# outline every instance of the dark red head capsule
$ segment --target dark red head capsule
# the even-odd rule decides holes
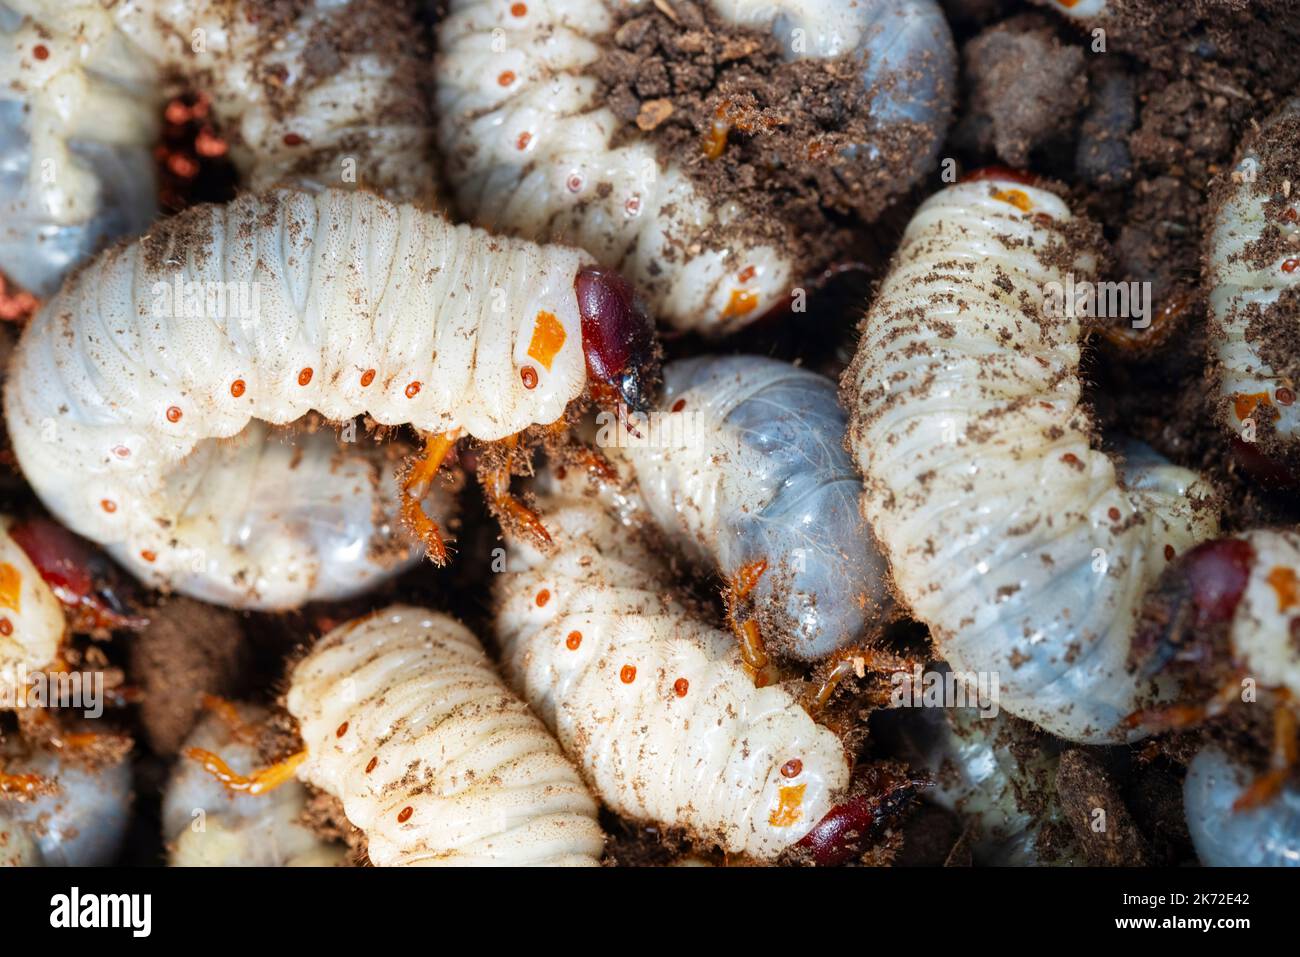
[[[645,413],[649,411],[650,390],[657,376],[658,354],[651,319],[630,283],[615,271],[587,265],[579,271],[575,280],[575,290],[581,319],[583,344],[589,382],[598,401],[620,399],[631,411]]]
[[[961,183],[994,180],[1010,181],[1033,187],[1039,187],[1042,183],[1042,178],[1032,173],[998,165],[990,165],[969,172],[960,179]]]
[[[24,551],[53,593],[72,615],[71,629],[80,632],[100,632],[123,628],[139,629],[148,622],[132,610],[138,599],[133,586],[103,552],[57,523],[45,518],[35,518],[18,523],[8,530],[11,538]]]
[[[815,827],[795,845],[796,849],[806,852],[817,866],[837,866],[847,863],[869,849],[915,797],[921,784],[896,768],[883,764],[861,768],[855,776],[854,795],[832,808]]]

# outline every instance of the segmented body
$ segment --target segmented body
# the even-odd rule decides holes
[[[196,761],[183,758],[175,763],[163,797],[162,824],[171,866],[329,866],[342,862],[344,847],[324,841],[302,820],[309,795],[305,786],[295,780],[262,794],[234,793],[217,780]],[[236,774],[251,774],[263,761],[255,742],[241,736],[223,715],[209,714],[200,721],[185,741],[185,749],[195,748],[219,755]],[[266,709],[250,705],[237,705],[236,712],[242,728],[255,728],[267,719]]]
[[[1251,785],[1255,772],[1217,747],[1210,746],[1200,752],[1190,765],[1184,785],[1184,801],[1188,828],[1201,863],[1211,867],[1258,866],[1300,867],[1300,789],[1293,784],[1284,788],[1273,800],[1261,807],[1248,810],[1236,810],[1233,805]]]
[[[280,24],[275,10],[244,0],[10,0],[0,10],[0,155],[7,157],[0,185],[0,270],[42,297],[54,294],[65,273],[109,240],[141,232],[156,215],[157,195],[152,154],[168,85],[178,78],[206,93],[233,160],[249,188],[262,189],[287,179],[313,186],[367,185],[399,200],[430,199],[435,176],[430,158],[431,120],[418,83],[420,57],[409,46],[411,19],[403,5],[385,8],[365,3],[311,2]]]
[[[1265,454],[1296,460],[1300,429],[1300,361],[1292,344],[1300,328],[1300,223],[1300,191],[1293,192],[1289,184],[1300,183],[1300,170],[1284,160],[1300,139],[1300,99],[1291,100],[1244,144],[1238,163],[1220,189],[1220,202],[1208,242],[1207,279],[1210,285],[1209,343],[1220,395],[1220,416],[1225,425],[1245,441],[1258,442]]]
[[[688,359],[666,365],[658,416],[645,443],[620,435],[643,502],[672,540],[731,580],[746,566],[765,568],[752,595],[769,646],[800,659],[815,660],[861,640],[869,624],[879,624],[890,606],[884,561],[857,507],[861,480],[843,444],[848,418],[837,402],[834,382],[780,361],[756,357]]]
[[[1218,523],[1208,487],[1193,474],[1146,455],[1131,455],[1127,475],[1120,475],[1110,456],[1094,447],[1094,426],[1080,400],[1080,321],[1062,300],[1068,271],[1078,282],[1094,278],[1095,254],[1066,240],[1074,218],[1058,196],[1015,179],[960,183],[930,198],[917,212],[862,328],[857,356],[842,384],[851,419],[849,444],[865,477],[862,508],[888,556],[898,591],[917,617],[927,623],[945,659],[959,672],[982,672],[999,680],[1003,708],[1069,740],[1103,742],[1123,737],[1122,719],[1162,693],[1131,670],[1127,661],[1143,594],[1171,558],[1212,533]]]
[[[293,672],[286,706],[299,721],[308,756],[299,776],[340,799],[349,820],[367,834],[370,860],[377,865],[596,865],[605,840],[596,820],[596,804],[544,725],[505,687],[471,632],[445,615],[406,606],[393,606],[349,623],[324,636]]]
[[[560,0],[550,3],[513,4],[498,0],[457,0],[439,27],[438,88],[439,136],[459,205],[474,221],[529,237],[576,243],[638,284],[659,319],[679,328],[720,335],[764,314],[817,264],[796,262],[781,244],[760,238],[745,222],[746,213],[732,202],[714,209],[679,162],[662,163],[651,141],[637,136],[613,147],[620,123],[601,99],[594,69],[610,45],[616,6],[603,0]],[[893,184],[901,193],[934,160],[951,105],[956,64],[951,37],[941,11],[932,0],[836,0],[827,4],[802,0],[718,2],[714,12],[737,26],[773,30],[790,57],[844,57],[857,64],[859,81],[881,90],[869,108],[880,128],[899,125],[929,130],[910,175]],[[856,142],[844,148],[852,163],[879,163],[880,145]]]
[[[326,509],[307,509],[289,540],[267,556],[234,523],[193,512],[191,496],[213,496],[213,487],[195,490],[203,475],[221,480],[212,458],[277,454],[245,435],[235,449],[218,448],[212,441],[237,435],[253,420],[288,423],[312,409],[337,422],[365,413],[378,422],[497,439],[557,418],[585,386],[586,367],[574,281],[586,257],[578,251],[497,238],[361,192],[279,190],[184,212],[136,242],[110,250],[67,285],[27,326],[6,384],[6,416],[20,465],[47,506],[69,527],[104,545],[147,582],[170,583],[199,597],[264,608],[292,606],[314,596],[337,598],[374,580],[370,565],[402,561],[408,549],[393,542],[388,517],[348,524],[359,509],[351,497],[366,494],[364,472],[330,491]],[[259,485],[255,504],[300,514],[305,488],[273,471],[278,497]],[[313,541],[313,523],[341,542],[339,559],[362,569],[350,588]],[[200,294],[224,293],[226,308],[189,308],[187,289],[196,282]],[[328,472],[328,449],[304,468],[303,478]],[[375,510],[392,509],[397,495],[370,490]],[[187,522],[197,522],[216,534],[176,535]]]
[[[507,573],[499,579],[497,624],[507,676],[554,731],[603,803],[628,818],[685,829],[701,842],[718,844],[725,851],[769,860],[799,840],[820,821],[850,780],[843,746],[831,731],[817,725],[786,689],[776,686],[758,688],[745,670],[734,638],[703,621],[674,598],[665,566],[646,542],[597,504],[564,495],[544,497],[539,505],[555,546],[544,555],[523,541],[510,541]]]

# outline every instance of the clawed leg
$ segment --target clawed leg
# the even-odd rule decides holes
[[[1300,742],[1297,737],[1297,718],[1291,702],[1285,699],[1274,711],[1273,740],[1270,758],[1270,770],[1255,780],[1247,790],[1234,802],[1233,811],[1238,812],[1251,810],[1269,803],[1277,796],[1300,762]]]
[[[767,562],[763,559],[744,564],[729,581],[723,594],[728,624],[738,641],[745,669],[757,687],[763,687],[774,683],[779,677],[776,667],[767,653],[758,623],[754,618],[739,619],[738,609],[754,589],[767,569]]]
[[[1122,725],[1130,729],[1140,727],[1152,733],[1158,733],[1196,726],[1221,714],[1239,697],[1241,689],[1241,675],[1234,674],[1209,700],[1198,704],[1179,704],[1133,712],[1123,720]]]
[[[458,437],[458,430],[445,433],[427,434],[424,454],[413,462],[407,475],[403,482],[401,492],[401,515],[403,520],[422,542],[427,554],[436,565],[441,566],[446,562],[447,550],[438,525],[425,511],[422,502],[442,464]]]
[[[267,793],[293,779],[298,768],[307,757],[307,752],[302,750],[279,762],[245,776],[235,773],[224,760],[216,754],[200,748],[187,748],[184,757],[200,762],[205,770],[225,786],[228,791],[254,796]]]
[[[56,785],[39,775],[33,774],[8,774],[0,771],[0,795],[4,796],[33,797],[40,794],[51,793],[56,789]]]
[[[515,452],[518,444],[518,435],[513,435],[501,441],[505,451],[505,459],[502,464],[487,468],[480,466],[478,474],[491,510],[503,524],[524,529],[539,547],[545,548],[551,546],[551,538],[536,512],[526,506],[511,494],[509,489]]]
[[[897,672],[901,671],[911,673],[917,665],[917,661],[866,646],[855,646],[838,651],[825,662],[828,667],[804,701],[805,708],[815,717],[821,714],[829,703],[839,685],[851,675],[861,678],[869,671],[874,673]]]
[[[242,743],[251,744],[255,743],[257,736],[255,729],[251,728],[242,718],[235,704],[221,697],[210,694],[203,694],[201,700],[203,708],[214,714],[226,727],[233,739]]]

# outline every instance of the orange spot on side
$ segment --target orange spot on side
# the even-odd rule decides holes
[[[532,137],[531,133],[525,131],[519,135],[516,141],[516,147],[520,152],[526,149],[531,141]]]
[[[397,817],[398,823],[404,823],[412,817],[413,813],[413,808],[410,806],[405,806],[399,813]]]
[[[0,635],[9,636],[13,634],[13,626],[11,621],[7,618],[0,618]]]
[[[182,417],[182,410],[176,406],[170,406],[166,412],[166,417],[169,422],[174,423],[178,422]]]
[[[752,265],[749,265],[742,270],[738,275],[738,281],[742,283],[747,283],[755,277],[756,273],[756,267]]]
[[[230,388],[230,392],[233,397],[238,398],[244,394],[246,386],[244,380],[240,379],[232,381]]]
[[[413,398],[421,391],[421,383],[417,381],[413,381],[407,385],[404,391],[405,396],[409,399]]]
[[[1276,566],[1270,572],[1266,580],[1278,596],[1278,612],[1284,612],[1300,603],[1300,586],[1295,569],[1285,566]]]
[[[345,736],[349,729],[349,721],[344,721],[336,730],[336,737],[341,738]]]
[[[778,803],[769,816],[769,824],[774,827],[790,827],[803,817],[802,805],[806,784],[783,786],[778,789]]]
[[[527,11],[527,7],[525,3],[517,2],[512,4],[510,11],[513,16],[518,17],[522,17],[526,15]]]
[[[372,369],[367,369],[361,376],[360,383],[363,388],[371,385],[376,375],[376,370]]]
[[[42,44],[38,44],[33,47],[33,56],[38,60],[46,60],[49,55],[49,51],[47,47]]]
[[[671,412],[676,413],[682,411],[686,405],[686,401],[684,398],[680,398],[675,401],[671,407]]]
[[[747,290],[733,289],[729,300],[722,316],[723,320],[745,315],[752,311],[758,305],[758,298],[756,294]]]
[[[1029,197],[1024,191],[1018,189],[998,190],[994,191],[993,198],[1010,204],[1024,212],[1028,212],[1033,209],[1033,204]]]
[[[1238,419],[1243,420],[1249,418],[1260,405],[1266,406],[1270,405],[1269,395],[1264,392],[1251,394],[1239,393],[1234,396],[1234,409]]]
[[[1289,274],[1295,272],[1297,268],[1300,268],[1300,258],[1289,258],[1280,265],[1283,272]]]
[[[526,389],[532,390],[538,385],[538,378],[536,370],[531,366],[523,366],[520,371],[522,383]]]
[[[581,643],[582,639],[582,635],[580,631],[575,630],[570,632],[567,637],[565,642],[566,646],[569,650],[577,650]]]
[[[687,679],[683,678],[677,678],[674,684],[674,692],[679,697],[685,697],[689,689],[689,683]]]
[[[21,594],[22,576],[20,571],[12,564],[5,562],[0,564],[0,604],[16,612],[21,612]]]
[[[100,504],[102,509],[107,513],[112,513],[116,511],[117,507],[116,503],[109,499],[102,499]]]
[[[503,87],[509,86],[515,81],[516,77],[513,71],[506,70],[500,73],[497,79],[498,84]]]
[[[298,376],[298,384],[301,386],[307,386],[313,378],[313,370],[309,367],[305,367],[300,372]]]
[[[140,557],[145,561],[151,563],[155,561],[157,557],[156,553],[150,550],[142,550],[140,553]]]
[[[535,595],[535,600],[538,607],[544,607],[549,601],[551,595],[548,589],[543,588]]]
[[[544,310],[538,312],[535,322],[532,337],[528,348],[527,355],[541,364],[547,371],[551,370],[554,358],[563,347],[567,339],[567,335],[563,326],[554,314]]]
[[[803,768],[801,759],[795,758],[784,763],[780,770],[782,775],[787,778],[793,778],[798,776],[802,771]]]
[[[626,684],[630,684],[634,682],[636,675],[636,667],[632,665],[624,665],[620,672],[620,680]]]
[[[372,772],[378,764],[378,759],[376,755],[369,760],[364,773],[368,774]]]

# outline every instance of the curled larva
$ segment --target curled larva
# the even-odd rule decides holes
[[[228,143],[230,157],[250,188],[263,189],[288,177],[303,185],[363,184],[401,200],[429,199],[436,176],[430,157],[431,118],[419,84],[420,58],[409,43],[412,19],[406,7],[355,2],[307,2],[286,17],[245,0],[11,0],[0,12],[0,150],[8,159],[0,176],[0,269],[40,296],[52,295],[66,271],[95,252],[106,240],[141,232],[156,213],[157,197],[152,155],[168,84],[177,80],[202,87]]]
[[[1300,786],[1285,786],[1274,800],[1262,806],[1244,810],[1233,807],[1251,787],[1253,772],[1217,747],[1211,746],[1202,750],[1191,763],[1184,784],[1184,803],[1188,828],[1201,864],[1213,867],[1258,866],[1281,867],[1300,867]]]
[[[1026,724],[1004,714],[985,715],[975,708],[924,708],[891,713],[884,736],[897,739],[897,751],[913,767],[929,773],[934,785],[923,792],[927,801],[961,816],[971,829],[972,850],[978,863],[996,866],[1025,866],[1068,862],[1068,853],[1054,846],[1050,855],[1044,853],[1041,837],[1044,826],[1061,821],[1061,810],[1054,791],[1058,758],[1045,737]]]
[[[722,335],[764,314],[820,264],[795,261],[782,243],[765,240],[734,201],[714,207],[689,175],[686,162],[661,162],[653,142],[636,135],[613,147],[619,121],[600,97],[595,67],[611,46],[617,11],[607,0],[568,0],[527,4],[493,0],[457,0],[439,26],[437,73],[438,134],[459,205],[474,221],[535,239],[573,242],[591,252],[602,264],[620,269],[644,291],[656,317],[675,327]],[[906,129],[920,136],[913,167],[878,188],[904,192],[933,161],[948,120],[955,77],[955,54],[946,21],[934,0],[837,0],[818,4],[785,0],[767,3],[714,1],[715,14],[740,27],[773,31],[789,58],[842,56],[856,80],[878,91],[868,108],[876,130]],[[849,167],[881,165],[882,144],[863,142],[843,146],[841,157]]]
[[[526,541],[510,540],[506,573],[499,578],[497,623],[505,671],[514,685],[553,730],[603,803],[625,817],[684,829],[700,842],[770,860],[799,841],[825,817],[849,782],[849,764],[837,735],[815,723],[788,690],[777,686],[758,688],[744,668],[736,642],[675,601],[665,565],[635,532],[592,501],[574,497],[545,495],[540,508],[555,545],[543,554]]]
[[[293,780],[267,793],[258,795],[234,792],[222,785],[193,760],[181,759],[175,764],[163,797],[162,824],[169,849],[169,863],[174,866],[328,866],[341,863],[346,849],[321,839],[303,820],[308,794],[305,785]],[[218,754],[236,774],[250,774],[260,762],[254,729],[266,719],[266,709],[250,705],[233,705],[228,708],[224,706],[203,718],[185,741],[185,748]]]
[[[1163,691],[1127,664],[1142,595],[1168,561],[1215,531],[1217,518],[1208,487],[1193,473],[1168,465],[1148,451],[1131,453],[1122,476],[1110,456],[1094,447],[1094,425],[1080,401],[1080,320],[1065,301],[1068,271],[1078,283],[1093,279],[1095,254],[1068,239],[1079,225],[1059,197],[1018,179],[995,177],[949,187],[923,203],[907,228],[894,263],[864,321],[856,357],[842,384],[851,419],[849,444],[864,475],[863,510],[889,560],[899,594],[930,631],[954,671],[980,673],[1000,683],[1001,707],[1069,740],[1100,743],[1124,737],[1123,719]]]
[[[275,191],[184,211],[135,242],[108,250],[67,284],[26,327],[6,381],[5,411],[17,458],[38,495],[65,525],[103,545],[145,582],[175,587],[196,597],[245,607],[278,608],[359,591],[408,558],[411,549],[394,535],[392,511],[399,498],[360,454],[302,440],[297,450],[279,449],[247,433],[251,420],[287,424],[311,410],[344,424],[363,412],[384,426],[407,423],[424,432],[495,440],[556,420],[588,384],[606,386],[630,405],[641,404],[637,344],[645,322],[622,279],[590,266],[581,251],[499,238],[360,191]],[[246,456],[259,461],[255,470],[236,465]]]
[[[615,444],[632,468],[641,501],[673,541],[732,582],[757,575],[749,597],[768,647],[803,660],[817,660],[862,640],[869,626],[881,623],[892,603],[887,591],[885,564],[857,507],[861,480],[843,444],[847,418],[838,401],[833,381],[780,361],[758,357],[685,359],[665,366],[659,407],[645,441],[620,431]]]
[[[30,747],[13,740],[0,749],[0,772],[17,781],[31,774],[42,784],[31,796],[0,795],[0,866],[101,866],[113,863],[122,845],[130,819],[132,799],[130,761],[122,758],[92,766],[34,745]]]
[[[1222,184],[1207,253],[1210,314],[1208,341],[1220,396],[1220,420],[1246,442],[1257,442],[1263,453],[1292,461],[1300,459],[1297,443],[1300,438],[1300,359],[1294,346],[1300,329],[1300,175],[1294,152],[1300,145],[1300,99],[1292,99],[1244,144],[1237,165]]]
[[[64,612],[58,600],[29,557],[7,532],[11,522],[0,516],[0,701],[12,701],[22,692],[23,674],[44,668],[55,660],[65,632]]]
[[[286,706],[299,721],[307,755],[298,774],[340,800],[349,821],[366,833],[370,860],[376,865],[596,865],[605,839],[596,819],[597,806],[575,770],[537,717],[505,687],[474,636],[456,621],[433,611],[398,605],[348,623],[325,635],[293,672]]]

